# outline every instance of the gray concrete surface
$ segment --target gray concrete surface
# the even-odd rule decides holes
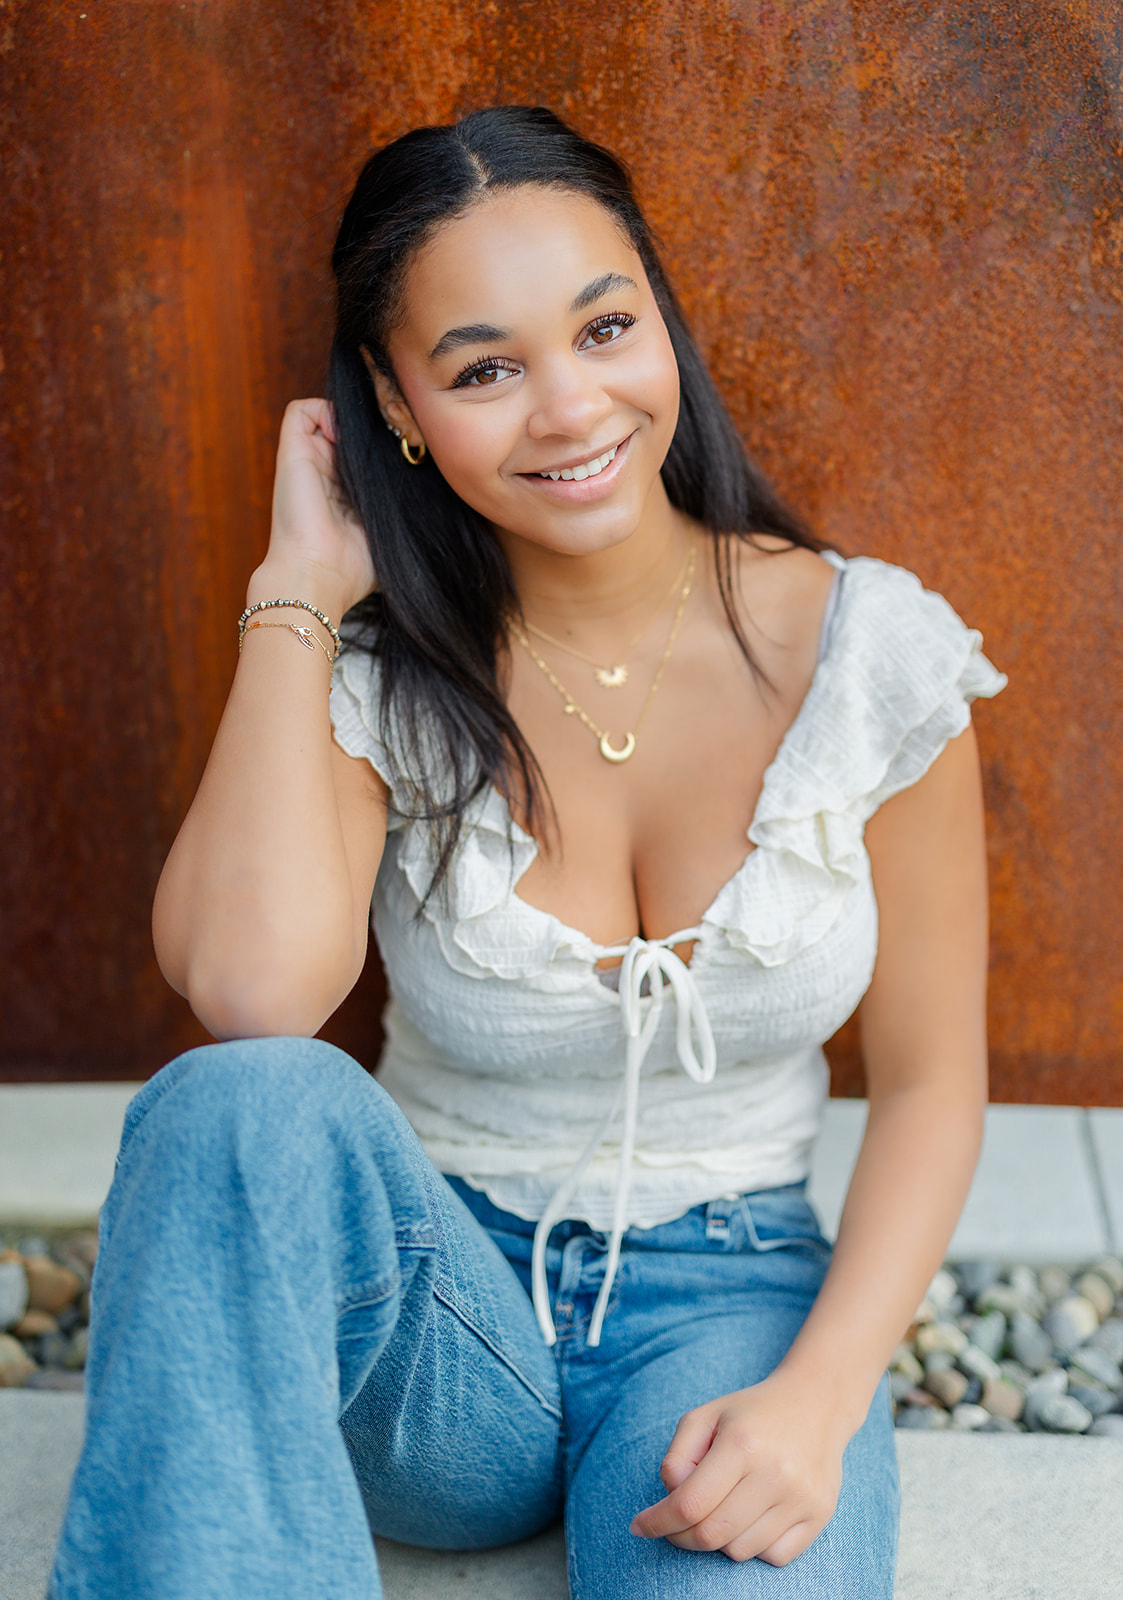
[[[903,1499],[900,1564],[896,1600],[1118,1600],[1123,1590],[1123,1442],[1046,1436],[898,1433]],[[40,1600],[83,1428],[81,1396],[0,1390],[0,1600]],[[554,1529],[540,1538],[508,1549],[471,1555],[439,1554],[380,1543],[386,1600],[568,1600],[560,1533]]]
[[[1073,1262],[1123,1247],[1123,1109],[992,1105],[988,1110],[982,1156],[968,1200],[948,1253],[953,1261],[993,1254],[1004,1260]],[[0,1221],[59,1224],[92,1222],[108,1189],[125,1109],[139,1085],[125,1084],[0,1086]],[[828,1235],[833,1238],[866,1118],[865,1100],[830,1100],[814,1155],[810,1189]]]

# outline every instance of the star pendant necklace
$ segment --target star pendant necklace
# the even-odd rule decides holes
[[[658,688],[672,650],[692,587],[696,558],[695,538],[692,532],[684,581],[666,645],[650,688],[632,730],[626,734],[623,746],[618,749],[613,746],[610,732],[599,728],[533,647],[525,631],[512,619],[510,623],[511,632],[564,700],[564,714],[576,716],[597,738],[602,758],[614,764],[624,763],[634,754],[637,734]]]
[[[591,658],[539,627],[529,623],[524,624],[526,631],[546,641],[593,668],[596,680],[601,687],[610,689],[624,686],[628,680],[629,674],[626,660],[640,640],[649,631],[656,619],[683,582],[686,565],[692,560],[693,544],[691,550],[668,590],[659,601],[655,609],[641,627],[626,644],[622,653],[624,659],[616,665],[605,665]]]

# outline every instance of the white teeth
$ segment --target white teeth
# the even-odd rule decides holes
[[[539,476],[555,481],[581,481],[598,474],[613,460],[619,447],[615,446],[610,451],[588,463],[556,471],[540,472]]]

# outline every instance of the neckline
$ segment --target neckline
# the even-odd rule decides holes
[[[832,609],[829,595],[824,611],[823,622],[828,631],[826,647],[821,650],[807,690],[772,759],[763,774],[760,792],[745,836],[751,846],[740,864],[718,889],[690,927],[665,935],[645,936],[660,944],[674,944],[683,932],[692,935],[695,948],[686,966],[693,969],[697,948],[703,943],[710,924],[710,916],[719,901],[747,870],[762,848],[752,837],[761,815],[774,775],[788,751],[826,677],[825,669],[835,653],[839,613],[842,608],[846,586],[840,582]],[[616,993],[599,979],[596,963],[603,955],[629,943],[627,938],[604,946],[584,932],[563,921],[554,913],[533,905],[517,894],[517,885],[538,855],[538,841],[513,818],[506,796],[493,786],[489,795],[502,806],[507,825],[516,840],[528,845],[532,851],[510,888],[509,897],[523,912],[546,920],[577,944],[593,952],[589,970],[598,988],[611,995]],[[820,551],[820,555],[842,575],[846,569],[846,560],[832,551]]]

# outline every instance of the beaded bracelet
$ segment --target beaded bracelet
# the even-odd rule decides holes
[[[339,658],[342,642],[339,632],[324,613],[308,602],[298,599],[278,599],[259,602],[247,608],[239,619],[239,653],[243,645],[248,619],[259,611],[275,608],[294,607],[308,611],[324,626],[332,638],[335,646],[333,661]]]

